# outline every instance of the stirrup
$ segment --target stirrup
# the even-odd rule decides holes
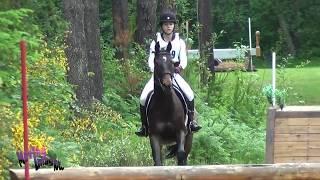
[[[145,127],[146,126],[142,126],[139,130],[135,132],[136,135],[141,137],[145,137],[148,136],[147,131]]]
[[[190,123],[190,127],[191,131],[195,132],[199,131],[202,127],[198,125],[198,124],[193,121]]]

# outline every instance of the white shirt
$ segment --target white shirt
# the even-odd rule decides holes
[[[181,39],[179,38],[179,34],[177,33],[175,33],[175,37],[174,38],[171,42],[172,48],[170,52],[172,56],[173,59],[171,60],[175,63],[180,61],[180,66],[183,68],[181,69],[185,69],[187,65],[187,60],[186,47],[185,42]],[[151,72],[155,71],[154,70],[155,46],[156,42],[153,40],[151,43],[150,48],[148,62],[149,67]],[[158,33],[156,34],[157,38],[158,43],[159,41],[160,49],[166,49],[168,42],[164,41],[160,33]]]

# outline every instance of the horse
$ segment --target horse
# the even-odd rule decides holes
[[[173,86],[174,64],[172,61],[172,57],[170,52],[172,47],[171,43],[169,42],[166,50],[160,50],[159,42],[157,42],[155,46],[154,71],[153,78],[154,76],[154,90],[148,106],[147,114],[149,130],[149,138],[152,151],[152,155],[155,166],[162,166],[163,162],[162,147],[165,145],[172,145],[167,149],[171,149],[171,153],[166,156],[176,156],[178,165],[187,165],[187,158],[192,146],[192,141],[193,137],[191,132],[188,129],[186,123],[186,113],[184,105],[176,93]]]

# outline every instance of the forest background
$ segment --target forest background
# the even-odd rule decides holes
[[[320,2],[316,0],[282,0],[142,0],[53,0],[49,1],[31,0],[0,0],[0,174],[2,179],[8,179],[8,168],[19,168],[16,151],[23,150],[23,136],[19,40],[26,39],[28,48],[29,132],[29,146],[46,147],[50,156],[58,158],[64,167],[81,166],[151,166],[152,160],[148,139],[135,136],[134,132],[140,124],[138,107],[140,92],[150,76],[146,61],[148,53],[148,44],[153,34],[159,30],[157,19],[159,12],[165,9],[172,9],[178,13],[178,30],[191,49],[201,49],[201,58],[189,59],[188,66],[183,75],[195,92],[198,117],[203,129],[194,136],[193,149],[189,158],[189,165],[211,164],[264,163],[266,111],[270,105],[267,99],[270,81],[271,51],[277,52],[278,61],[278,96],[280,101],[286,105],[320,105],[319,91],[320,67]],[[211,72],[208,68],[208,59],[212,58],[206,49],[211,48],[234,48],[245,49],[249,45],[248,34],[248,17],[252,18],[252,37],[257,29],[261,32],[261,41],[262,57],[254,57],[253,62],[258,71],[248,72],[239,69],[229,72]],[[246,57],[241,57],[233,61],[240,64],[244,63]],[[173,160],[167,160],[167,165],[175,164]]]

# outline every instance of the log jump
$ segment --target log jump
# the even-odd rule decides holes
[[[37,171],[33,170],[30,170],[30,178],[35,180],[56,179],[65,179],[69,180],[74,179],[80,180],[85,179],[145,179],[197,179],[202,180],[206,179],[215,180],[240,180],[253,179],[266,180],[279,179],[283,180],[296,179],[302,180],[307,179],[320,179],[320,163],[287,163],[285,164],[262,164],[258,165],[253,164],[243,165],[214,165],[192,166],[171,166],[149,167],[90,167],[68,168],[62,171],[53,171],[53,169],[41,169]],[[24,179],[24,173],[23,169],[10,169],[10,176],[12,180]]]

